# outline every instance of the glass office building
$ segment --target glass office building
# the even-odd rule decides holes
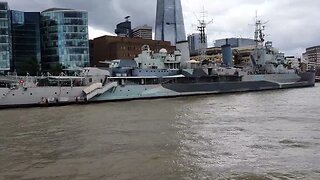
[[[202,52],[201,51],[202,49],[206,49],[207,47],[207,35],[205,38],[205,44],[201,43],[201,34],[199,33],[194,33],[188,36],[188,40],[189,46],[190,54],[195,55],[197,55]]]
[[[65,68],[72,69],[76,69],[81,67],[85,67],[89,66],[89,52],[88,29],[88,13],[84,11],[80,11],[69,9],[54,8],[46,10],[41,13],[41,33],[42,61],[42,67],[44,71],[49,70],[53,67],[60,64]]]
[[[13,69],[19,74],[26,74],[26,69],[24,67],[26,64],[35,59],[39,65],[41,60],[40,27],[40,12],[27,12],[15,11],[11,10],[11,27],[12,45],[12,49]]]
[[[124,22],[120,22],[122,23],[117,24],[115,31],[115,33],[116,33],[118,37],[133,37],[133,32],[131,26],[131,21],[127,20]]]
[[[10,15],[8,5],[8,3],[4,2],[0,2],[0,71],[6,71],[10,70],[12,61],[11,60],[11,46],[10,27]]]
[[[183,18],[181,2],[180,0],[157,0],[156,24],[156,30],[155,34],[156,40],[169,41],[171,42],[171,45],[176,45],[177,42],[186,41],[186,36],[184,24],[184,18]]]

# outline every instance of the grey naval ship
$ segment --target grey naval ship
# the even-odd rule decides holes
[[[274,48],[270,42],[264,43],[264,37],[261,29],[256,29],[256,45],[251,55],[251,61],[249,65],[245,67],[236,67],[232,66],[232,52],[231,47],[227,45],[222,47],[223,57],[223,63],[219,64],[207,61],[199,62],[190,59],[188,51],[188,42],[181,42],[177,43],[177,50],[172,53],[168,53],[164,48],[156,53],[151,51],[148,45],[142,46],[142,52],[138,57],[133,60],[115,60],[110,63],[108,68],[104,69],[94,68],[84,68],[79,72],[72,76],[67,76],[63,74],[59,76],[26,77],[12,76],[4,76],[0,77],[0,108],[31,106],[43,106],[112,101],[128,100],[148,98],[163,98],[196,95],[241,92],[304,87],[311,87],[315,85],[315,71],[302,71],[298,68],[294,69],[290,69],[283,54]]]

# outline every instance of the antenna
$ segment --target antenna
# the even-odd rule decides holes
[[[197,29],[200,33],[200,40],[201,48],[200,52],[201,58],[202,61],[206,59],[206,46],[207,40],[206,33],[206,29],[209,24],[213,23],[213,19],[210,21],[206,21],[205,18],[208,17],[208,13],[205,9],[203,5],[203,10],[200,12],[201,14],[202,19],[201,20],[195,15],[198,21]]]
[[[263,46],[263,44],[265,40],[265,36],[266,36],[264,32],[266,25],[268,22],[269,21],[263,22],[258,18],[258,13],[256,10],[255,23],[255,28],[254,39],[256,43],[257,46]]]

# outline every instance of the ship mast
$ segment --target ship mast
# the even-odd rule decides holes
[[[206,58],[206,50],[207,40],[206,33],[206,29],[209,24],[213,23],[213,20],[209,21],[206,21],[205,18],[206,18],[208,13],[205,10],[203,6],[203,12],[202,10],[201,15],[202,19],[201,20],[197,18],[198,20],[197,30],[200,32],[200,43],[201,47],[200,51],[201,61],[205,60]]]
[[[258,20],[258,16],[256,12],[255,25],[255,30],[254,39],[256,43],[256,47],[260,47],[264,45],[265,37],[264,31],[265,29],[265,24],[266,26],[267,22],[262,22],[259,18]]]

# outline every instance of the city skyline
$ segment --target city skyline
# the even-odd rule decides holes
[[[314,46],[319,44],[320,35],[318,32],[320,25],[314,22],[320,17],[320,12],[316,11],[319,6],[320,2],[309,0],[304,1],[292,0],[277,1],[275,0],[264,1],[242,0],[233,0],[227,1],[217,0],[213,2],[208,0],[203,0],[199,2],[195,2],[191,0],[181,0],[185,22],[185,26],[187,34],[196,32],[194,25],[198,24],[196,16],[200,17],[203,6],[208,13],[208,20],[214,19],[214,23],[209,26],[207,30],[208,34],[208,43],[211,47],[215,39],[230,37],[235,37],[252,38],[254,29],[252,25],[254,21],[255,12],[258,11],[258,15],[265,21],[269,21],[266,28],[267,40],[273,41],[275,47],[290,55],[300,55],[304,51],[306,47]],[[89,32],[91,38],[106,34],[112,34],[115,25],[121,21],[127,15],[131,15],[133,24],[135,26],[146,24],[154,26],[155,22],[156,8],[156,0],[146,1],[142,3],[138,0],[133,2],[129,2],[124,0],[110,1],[96,0],[89,2],[82,0],[70,0],[66,2],[55,0],[49,0],[45,1],[39,0],[32,0],[25,2],[21,2],[21,0],[7,0],[11,9],[26,11],[42,11],[51,7],[62,7],[86,10],[89,12]]]

